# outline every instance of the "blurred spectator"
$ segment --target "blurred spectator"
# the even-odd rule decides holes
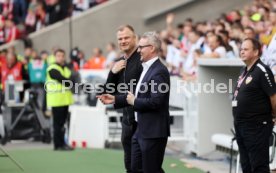
[[[70,53],[70,59],[77,62],[78,60],[78,55],[79,51],[80,51],[78,47],[76,47],[72,49]]]
[[[187,26],[193,26],[193,19],[191,18],[186,18],[184,22],[184,25]]]
[[[28,71],[31,87],[31,89],[37,93],[38,93],[38,99],[37,97],[38,103],[40,108],[44,111],[46,110],[45,95],[44,84],[46,79],[46,75],[47,65],[45,61],[39,56],[38,56],[36,51],[34,50],[33,49],[32,56],[33,57],[28,64]]]
[[[18,81],[23,80],[24,73],[25,74],[26,74],[22,65],[17,59],[17,57],[15,53],[11,53],[11,52],[7,54],[7,60],[5,64],[4,63],[1,69],[1,82],[3,90],[5,89],[5,84],[7,80]]]
[[[251,39],[256,38],[256,34],[253,28],[248,26],[249,27],[245,27],[244,29],[244,33],[243,31],[244,35],[244,38],[253,38]]]
[[[160,35],[166,35],[165,37],[168,39],[172,38],[170,37],[174,38],[175,32],[173,25],[174,20],[175,16],[173,13],[169,13],[168,15],[167,13],[166,20],[166,31]],[[178,35],[182,37],[181,38],[183,37],[183,33],[182,33],[183,31],[181,31],[177,34],[180,34]],[[183,26],[182,29],[183,30]]]
[[[85,63],[86,63],[85,58],[85,56],[82,50],[81,51],[78,47],[74,47],[76,48],[72,49],[70,57],[73,62],[74,60],[74,65],[73,65],[75,70],[77,70],[82,69]]]
[[[268,8],[264,6],[260,6],[258,9],[258,14],[260,14],[262,20],[264,21],[268,21],[269,19],[269,8]]]
[[[40,2],[39,2],[36,7],[36,30],[40,30],[42,28],[46,26],[46,20],[45,22],[46,18],[46,11],[45,11],[42,3]]]
[[[243,27],[252,27],[253,25],[253,23],[249,16],[242,16],[241,23]]]
[[[6,49],[2,50],[0,52],[0,77],[2,72],[3,67],[6,63],[7,51]],[[0,108],[2,103],[1,104],[2,99],[1,101],[2,97],[1,99],[1,93],[2,87],[1,85],[0,88]],[[1,112],[1,107],[0,109],[0,114]],[[0,84],[2,85],[2,83]]]
[[[232,39],[236,41],[236,43],[241,43],[241,40],[242,42],[244,36],[243,35],[243,26],[240,24],[235,23],[235,25],[234,23],[231,27],[231,30],[229,31],[229,35]]]
[[[222,30],[225,30],[225,26],[224,23],[219,23],[221,22],[217,23],[216,23],[214,27],[215,29],[215,34],[220,34],[218,33]]]
[[[27,11],[29,3],[28,1],[30,0],[13,0],[14,6],[13,12],[14,14],[14,20],[16,24],[24,23],[26,15],[27,15]]]
[[[208,58],[226,58],[226,49],[225,49],[223,41],[221,37],[217,35],[210,35],[212,36],[207,37],[208,41],[208,45],[210,48],[211,49],[207,51],[201,56]]]
[[[223,40],[223,44],[226,50],[226,58],[235,58],[239,56],[239,53],[238,48],[235,42],[236,41],[230,41],[229,35],[228,31],[224,30],[220,30],[218,34],[222,39]]]
[[[106,59],[102,54],[102,50],[99,48],[94,48],[93,50],[93,54],[91,58],[84,64],[84,68],[87,69],[103,69],[106,61]]]
[[[29,63],[32,59],[37,58],[35,59],[40,59],[41,58],[38,53],[35,49],[32,49],[31,56],[28,62]]]
[[[84,68],[84,64],[86,63],[85,56],[84,52],[81,50],[80,50],[78,54],[78,60],[79,68],[82,69]]]
[[[189,73],[194,67],[193,68],[194,62],[194,52],[195,50],[200,49],[204,41],[204,38],[201,33],[195,30],[193,31],[191,31],[188,36],[189,42],[191,43],[191,47],[189,51],[185,62],[183,66],[183,72],[185,73]]]
[[[52,54],[49,55],[47,61],[48,66],[49,66],[54,63],[57,61],[54,59],[56,59],[54,55],[56,50],[60,49],[59,48],[54,46],[52,49]]]
[[[45,50],[44,50],[40,52],[40,56],[43,61],[47,64],[47,60],[49,56],[49,53]]]
[[[46,77],[46,73],[47,65],[43,59],[39,56],[37,55],[36,51],[33,51],[33,57],[28,64],[28,70],[30,78],[31,85],[32,84],[40,84],[45,82]]]
[[[198,66],[197,62],[200,57],[201,57],[202,53],[200,49],[195,49],[197,50],[194,50],[192,54],[193,60],[191,65],[189,69],[185,70],[185,71],[183,70],[181,74],[182,79],[186,81],[192,81],[196,80],[197,76]]]
[[[276,32],[276,9],[272,9],[270,13],[269,18],[267,29],[265,33],[260,34],[260,39],[261,43],[266,44],[264,45],[268,45],[270,42],[272,38]]]
[[[190,48],[191,44],[189,41],[188,37],[189,33],[193,30],[193,26],[191,25],[187,25],[189,24],[185,25],[184,24],[183,31],[183,36],[181,42],[181,51],[182,49],[184,53],[187,54]]]
[[[73,0],[73,16],[79,15],[81,13],[89,8],[89,0]]]
[[[195,27],[195,31],[196,30],[199,32],[203,33],[203,34],[207,32],[206,27],[207,29],[206,25],[206,22],[204,21],[205,22],[200,22],[196,23]]]
[[[13,18],[13,16],[14,4],[12,0],[2,0],[4,1],[0,2],[0,9],[1,13],[4,17],[4,18],[12,20]]]
[[[183,38],[183,31],[182,33],[184,25],[180,23],[180,24],[177,25],[178,39],[180,42]]]
[[[162,52],[161,50],[160,54],[161,52],[161,57],[165,59],[166,59],[167,51],[167,45],[172,44],[172,40],[174,40],[169,38],[170,37],[167,30],[164,30],[160,32],[159,35],[159,36],[161,40],[162,45],[161,43]]]
[[[168,45],[167,48],[167,52],[166,61],[168,65],[169,69],[169,71],[173,74],[179,74],[179,71],[180,67],[183,63],[183,58],[181,56],[181,44],[179,40],[175,39],[173,42],[173,44]]]
[[[70,1],[64,0],[49,0],[51,1],[46,1],[46,8],[47,18],[46,23],[48,24],[52,24],[62,20],[69,16],[69,10],[68,10],[70,6]]]
[[[64,19],[71,16],[73,11],[72,12],[73,7],[72,0],[59,0],[60,2],[60,4],[62,8],[62,12],[63,16],[62,18]]]
[[[4,18],[1,14],[0,16],[0,45],[4,44],[5,42],[5,29],[4,26],[5,28],[5,23]]]
[[[77,47],[75,47],[75,48],[71,50],[71,54],[70,56],[72,62],[73,62],[72,66],[73,65],[75,71],[80,70],[78,69],[83,69],[85,62],[86,64],[85,56],[82,50],[81,50]]]
[[[15,54],[18,62],[19,62],[23,65],[23,69],[26,70],[27,68],[27,61],[25,59],[24,55],[18,54],[16,51],[14,46],[10,46],[12,47],[8,47],[7,51],[7,55],[10,54]]]
[[[28,34],[35,31],[36,29],[36,11],[35,13],[36,8],[36,4],[35,4],[32,2],[29,7],[28,10],[28,12],[25,20],[25,24],[26,28],[25,29],[26,33]]]
[[[5,67],[3,66],[6,66],[6,60],[7,50],[5,49],[1,51],[0,52],[0,75],[1,79],[0,92],[0,113],[2,113],[2,107],[4,100],[3,90],[2,77],[2,72]]]
[[[5,49],[1,51],[0,52],[0,73],[1,75],[2,66],[6,64],[6,60],[7,50]],[[1,86],[0,89],[1,91]]]
[[[18,28],[16,27],[14,23],[11,19],[7,19],[5,23],[5,30],[6,42],[8,43],[20,38],[20,32]]]
[[[11,46],[7,48],[7,54],[10,53],[15,53],[16,55],[15,47],[13,46]]]
[[[107,53],[108,53],[107,56],[105,64],[105,68],[111,68],[113,65],[115,59],[118,58],[118,55],[116,51],[116,46],[115,44],[111,42],[112,43],[108,43],[106,47]]]
[[[240,23],[241,21],[241,15],[239,11],[240,10],[234,10],[232,11],[231,11],[229,16],[228,16],[231,22],[236,23]]]
[[[215,35],[214,31],[210,30],[208,31],[204,34],[204,41],[200,48],[200,49],[202,53],[203,54],[207,52],[210,52],[211,51],[209,46],[208,43],[208,37]]]
[[[74,71],[78,71],[79,70],[79,66],[78,59],[79,61],[78,57],[79,51],[78,47],[75,47],[75,48],[71,50],[70,56],[70,60],[71,60],[68,67],[72,70]]]
[[[33,49],[30,47],[26,47],[24,51],[24,57],[21,59],[18,60],[22,62],[22,63],[25,67],[26,70],[28,66],[28,64],[33,57],[32,55],[33,53]]]

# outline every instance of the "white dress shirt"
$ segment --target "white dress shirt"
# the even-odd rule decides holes
[[[155,57],[146,62],[142,63],[143,69],[142,73],[136,87],[135,94],[135,98],[137,98],[139,90],[140,90],[140,87],[144,77],[148,70],[151,66],[158,58],[159,57]],[[137,112],[135,112],[135,120],[137,123]]]

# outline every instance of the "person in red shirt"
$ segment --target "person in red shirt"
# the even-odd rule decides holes
[[[93,56],[85,63],[83,68],[86,69],[104,69],[104,64],[105,66],[106,59],[102,54],[102,50],[100,48],[96,48],[94,49],[93,50]]]
[[[0,45],[5,44],[5,30],[4,25],[5,27],[5,21],[3,16],[1,14],[0,17]]]
[[[15,53],[8,53],[7,56],[6,63],[2,65],[1,70],[1,81],[3,92],[5,89],[5,84],[7,80],[11,80],[18,81],[23,80],[23,68],[22,63],[21,63],[18,61]]]

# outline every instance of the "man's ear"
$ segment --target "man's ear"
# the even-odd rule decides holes
[[[254,50],[254,53],[255,57],[259,57],[259,50]]]
[[[151,51],[152,53],[156,51],[156,48],[153,46],[151,46]]]

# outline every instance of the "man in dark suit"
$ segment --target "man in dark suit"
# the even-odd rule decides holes
[[[128,92],[127,101],[129,105],[133,105],[135,113],[135,119],[137,122],[137,128],[132,138],[132,151],[131,156],[132,172],[137,173],[164,173],[162,166],[167,141],[170,134],[169,115],[169,108],[170,78],[168,70],[161,62],[158,57],[158,53],[161,48],[161,42],[155,32],[146,32],[141,38],[138,45],[138,50],[141,56],[143,71],[137,85],[135,93]]]
[[[115,62],[108,76],[105,87],[106,87],[106,93],[110,94],[104,94],[97,96],[103,103],[108,104],[114,104],[115,109],[123,108],[122,128],[121,141],[123,146],[124,152],[124,160],[126,171],[127,173],[131,173],[131,142],[132,136],[136,129],[136,123],[134,120],[134,111],[132,106],[127,103],[126,99],[128,90],[134,92],[142,71],[142,67],[140,59],[140,55],[137,51],[137,46],[136,35],[132,26],[128,25],[124,25],[119,27],[117,34],[118,45],[120,50],[125,54]],[[125,90],[119,88],[123,83],[128,89]],[[113,98],[112,102],[107,102],[109,97]]]

